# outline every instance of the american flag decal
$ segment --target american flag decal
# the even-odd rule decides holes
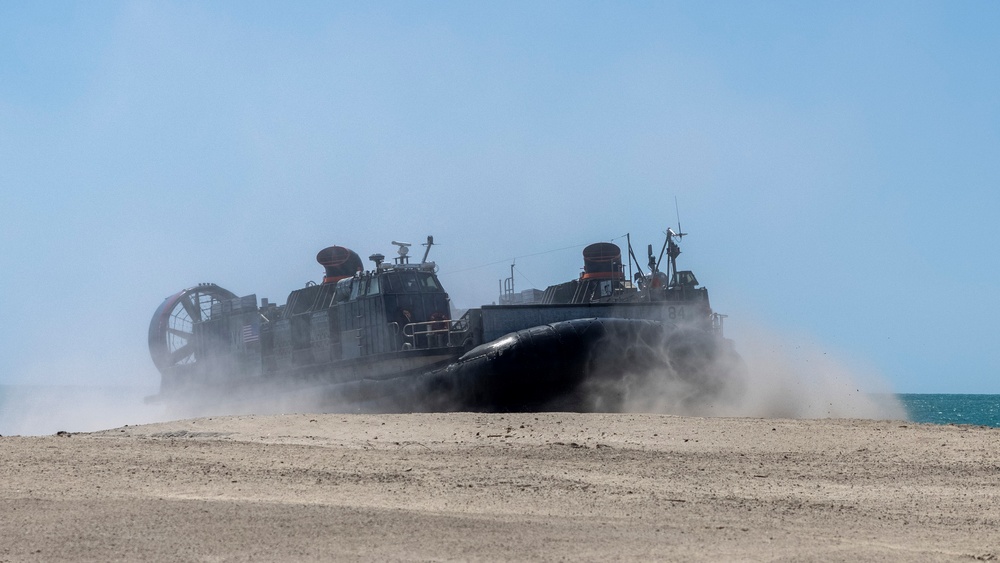
[[[255,342],[259,340],[259,331],[257,326],[253,324],[243,325],[242,332],[242,339],[244,343]]]

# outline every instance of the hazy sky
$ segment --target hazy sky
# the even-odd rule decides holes
[[[283,302],[289,291],[323,275],[314,254],[331,243],[391,255],[393,238],[418,242],[433,233],[443,283],[461,308],[492,301],[515,256],[519,289],[565,281],[579,274],[581,246],[631,233],[638,254],[676,222],[676,196],[685,232],[681,265],[696,271],[735,340],[762,332],[780,335],[783,347],[812,347],[883,376],[897,392],[1000,393],[1000,348],[997,337],[1000,226],[1000,3],[994,2],[471,2],[38,2],[0,1],[0,383],[153,384],[158,380],[144,342],[150,317],[165,296],[200,282],[213,281],[233,291]]]

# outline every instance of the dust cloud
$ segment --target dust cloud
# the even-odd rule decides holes
[[[734,414],[744,416],[799,418],[839,418],[906,419],[908,414],[885,380],[873,368],[859,367],[832,351],[827,351],[805,340],[792,337],[781,337],[762,331],[757,331],[751,335],[744,336],[740,347],[748,365],[747,390]]]
[[[850,366],[848,362],[801,338],[781,336],[769,331],[756,329],[748,334],[740,335],[734,346],[742,359],[726,354],[719,355],[700,370],[711,381],[728,380],[724,386],[713,384],[713,393],[704,393],[698,381],[672,376],[634,378],[626,374],[622,381],[636,383],[625,390],[625,410],[633,412],[655,412],[694,416],[721,416],[775,418],[854,418],[904,420],[908,417],[905,409],[882,378],[873,370]]]
[[[89,432],[122,426],[165,421],[172,419],[163,405],[148,404],[144,398],[155,393],[156,388],[134,387],[63,385],[0,385],[0,436],[23,435],[27,436],[50,435],[59,432]]]
[[[762,329],[739,335],[735,342],[710,340],[720,347],[704,351],[705,338],[688,343],[676,337],[682,330],[653,345],[646,341],[645,350],[616,349],[614,355],[615,372],[598,379],[585,406],[553,409],[604,412],[648,412],[692,416],[783,418],[836,418],[907,419],[906,410],[875,371],[858,368],[801,338],[777,335]],[[330,385],[299,385],[293,390],[277,381],[250,392],[237,392],[238,386],[217,386],[220,393],[207,393],[205,389],[185,395],[196,399],[189,402],[151,402],[146,399],[158,393],[158,388],[139,387],[45,386],[28,385],[0,386],[0,435],[50,435],[60,431],[81,432],[200,416],[310,412],[402,412],[410,410],[457,410],[438,401],[428,401],[433,408],[422,407],[419,398],[428,398],[433,386],[417,380],[401,385],[399,380],[379,384],[374,382]],[[621,366],[629,364],[645,366],[632,372]]]

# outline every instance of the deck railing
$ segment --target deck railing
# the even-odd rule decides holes
[[[464,337],[469,329],[468,317],[464,316],[456,320],[448,319],[413,323],[408,323],[402,327],[403,349],[424,349],[454,346],[460,346],[464,341]]]

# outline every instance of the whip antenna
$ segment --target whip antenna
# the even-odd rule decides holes
[[[679,216],[679,207],[677,197],[675,194],[675,209],[677,220],[678,228],[678,232],[677,234],[678,238],[682,238],[686,233],[684,233],[682,227],[681,229],[681,224]]]

